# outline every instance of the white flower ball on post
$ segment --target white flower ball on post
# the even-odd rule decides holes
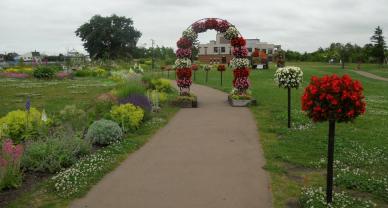
[[[291,128],[291,88],[295,88],[297,89],[299,87],[303,80],[303,72],[299,67],[289,66],[288,67],[278,68],[275,73],[275,81],[278,85],[280,87],[288,89],[288,128]]]

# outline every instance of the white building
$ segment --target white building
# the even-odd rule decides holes
[[[233,58],[232,51],[232,46],[230,45],[230,41],[224,38],[222,33],[217,33],[216,40],[212,40],[208,43],[204,44],[200,44],[199,47],[198,60],[204,63],[218,63],[227,64]],[[270,60],[272,60],[272,55],[275,50],[281,49],[281,46],[264,42],[260,42],[260,39],[246,39],[247,43],[248,55],[249,56],[257,49],[261,51],[265,51],[267,54]]]

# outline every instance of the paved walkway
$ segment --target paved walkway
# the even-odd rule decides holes
[[[262,151],[259,144],[256,123],[248,108],[232,108],[226,102],[226,94],[204,86],[194,85],[192,91],[198,95],[199,101],[199,108],[193,109],[182,109],[176,115],[164,128],[157,132],[149,142],[139,150],[131,155],[115,170],[109,174],[95,186],[91,190],[84,198],[75,201],[70,207],[109,208],[224,208],[264,208],[271,207],[271,197],[267,173],[262,169],[264,162]]]
[[[377,80],[384,81],[388,81],[388,78],[386,78],[379,76],[376,75],[365,71],[355,70],[350,70],[361,75],[365,77]]]

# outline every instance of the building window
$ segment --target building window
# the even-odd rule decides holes
[[[221,47],[221,53],[225,53],[225,47]]]
[[[207,55],[207,47],[204,47],[204,52],[205,50],[204,54]]]
[[[268,49],[268,54],[272,54],[273,50],[272,52],[272,49]]]
[[[214,53],[218,53],[218,47],[214,47]]]
[[[248,48],[248,52],[252,52],[252,48]]]

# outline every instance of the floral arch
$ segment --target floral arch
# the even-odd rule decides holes
[[[182,33],[182,37],[177,42],[177,46],[175,66],[177,77],[177,85],[180,89],[180,95],[189,95],[192,82],[191,78],[192,74],[192,52],[193,42],[198,38],[198,34],[210,30],[216,30],[216,31],[224,34],[224,38],[230,41],[231,45],[233,48],[232,52],[234,57],[230,62],[230,65],[234,68],[233,73],[234,74],[233,85],[235,93],[241,94],[245,94],[250,85],[248,77],[250,72],[249,67],[250,62],[247,58],[248,52],[246,45],[246,40],[241,35],[234,25],[223,19],[215,18],[204,18],[193,23]]]

